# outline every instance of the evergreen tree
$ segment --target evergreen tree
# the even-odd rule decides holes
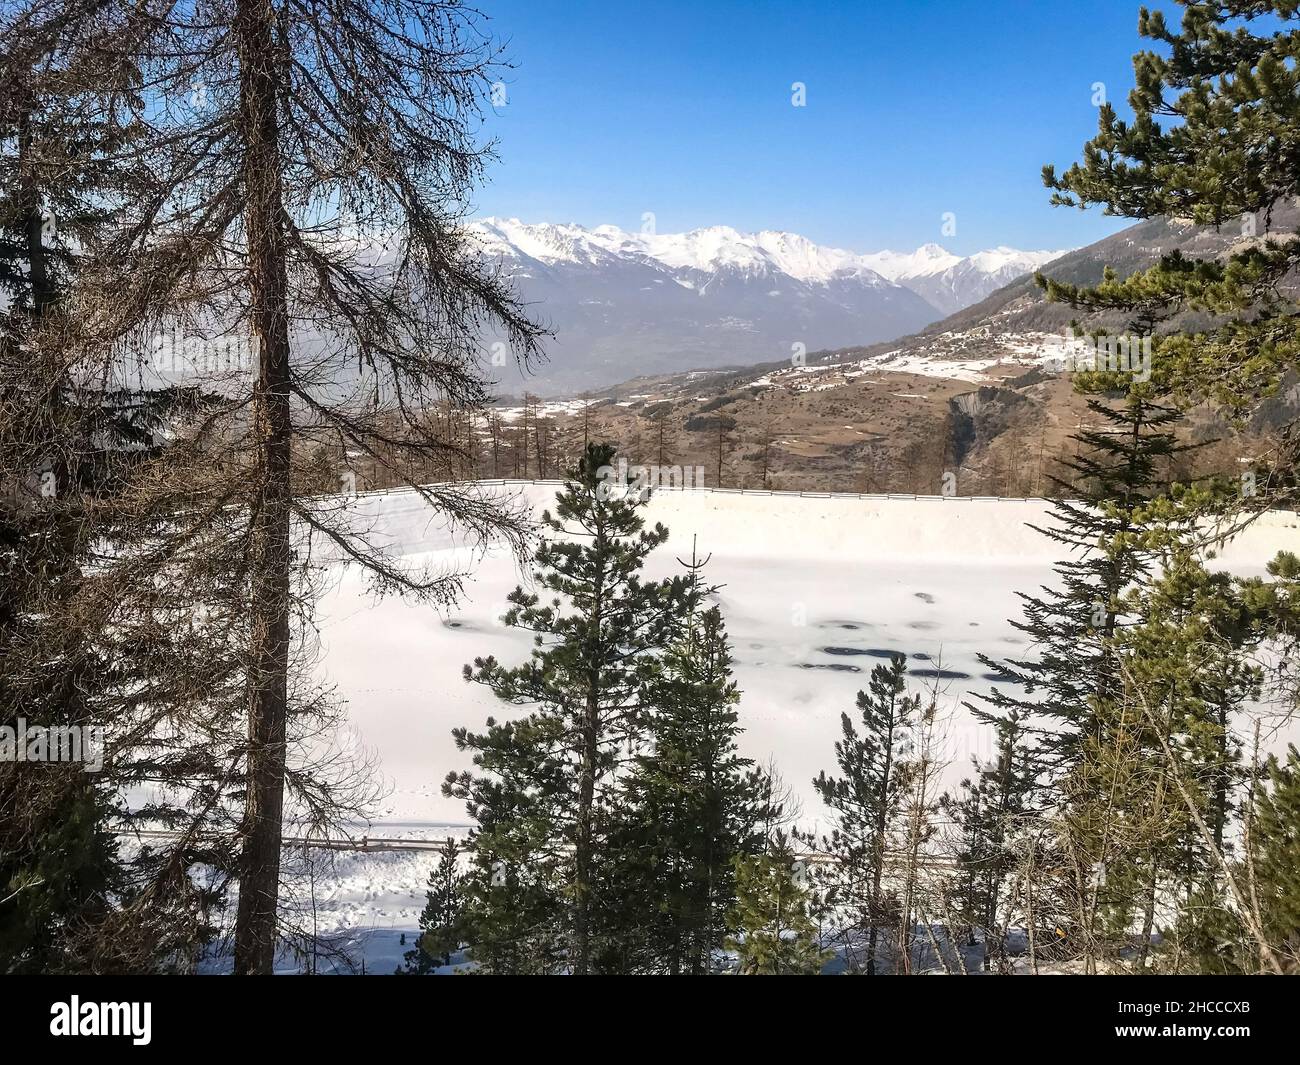
[[[1163,822],[1149,808],[1151,773],[1161,759],[1153,736],[1140,725],[1126,701],[1116,645],[1126,627],[1135,624],[1133,590],[1149,582],[1156,550],[1144,535],[1145,507],[1168,489],[1161,474],[1169,459],[1185,450],[1175,432],[1179,411],[1161,402],[1158,384],[1130,380],[1119,372],[1076,374],[1075,387],[1091,394],[1087,405],[1100,424],[1081,428],[1075,435],[1077,454],[1064,461],[1065,476],[1053,478],[1066,498],[1052,501],[1052,522],[1037,529],[1071,553],[1054,567],[1056,583],[1035,594],[1022,593],[1024,617],[1011,623],[1032,641],[1033,657],[1008,661],[982,660],[1020,690],[998,687],[980,698],[988,708],[971,707],[978,717],[999,731],[1014,732],[1024,751],[1021,771],[1008,781],[1017,794],[1006,796],[1011,806],[1050,812],[1058,845],[1069,860],[1058,868],[1063,881],[1049,889],[1036,884],[1040,898],[1067,902],[1065,910],[1049,917],[1054,926],[1068,929],[1087,966],[1118,950],[1142,891],[1141,879],[1119,854],[1132,855],[1127,843],[1138,831],[1134,818],[1149,832],[1158,832]],[[973,812],[966,829],[979,835],[983,830]],[[984,910],[998,902],[982,896]],[[1119,391],[1119,402],[1104,398]]]
[[[1267,764],[1268,786],[1258,789],[1250,827],[1249,876],[1253,882],[1253,895],[1257,900],[1266,941],[1290,973],[1300,972],[1300,752],[1291,744],[1284,762],[1272,757]]]
[[[1099,204],[1107,213],[1133,219],[1180,218],[1207,225],[1239,228],[1244,239],[1228,256],[1198,259],[1176,252],[1122,279],[1110,269],[1098,286],[1081,286],[1040,278],[1049,298],[1091,310],[1116,310],[1138,315],[1149,327],[1189,310],[1208,313],[1207,328],[1174,328],[1156,344],[1153,361],[1172,393],[1189,403],[1214,399],[1241,415],[1250,414],[1300,363],[1299,311],[1281,283],[1300,262],[1300,251],[1285,233],[1270,233],[1274,209],[1300,192],[1292,155],[1300,120],[1293,106],[1300,76],[1293,59],[1300,41],[1296,6],[1288,0],[1232,0],[1219,4],[1179,0],[1183,13],[1175,30],[1161,10],[1140,10],[1138,32],[1158,46],[1133,56],[1136,87],[1129,95],[1133,121],[1121,121],[1110,102],[1099,107],[1098,134],[1083,147],[1083,159],[1058,176],[1053,166],[1044,167],[1044,180],[1057,204],[1082,207]],[[1256,506],[1295,489],[1295,435],[1287,433],[1288,445],[1275,456],[1273,476],[1252,499]]]
[[[1241,599],[1232,575],[1207,569],[1196,521],[1195,491],[1178,489],[1169,500],[1156,501],[1144,515],[1144,539],[1159,561],[1158,573],[1145,587],[1132,591],[1130,611],[1139,619],[1116,640],[1115,649],[1124,674],[1127,701],[1143,712],[1134,727],[1156,728],[1156,763],[1151,779],[1153,830],[1147,837],[1148,854],[1140,862],[1144,896],[1141,945],[1136,963],[1140,969],[1147,963],[1158,897],[1162,891],[1188,903],[1181,922],[1185,936],[1199,917],[1217,921],[1205,904],[1216,893],[1226,905],[1220,858],[1232,852],[1229,830],[1234,812],[1234,798],[1244,780],[1234,722],[1245,705],[1261,694],[1262,671],[1250,661],[1257,639],[1250,612]],[[1208,840],[1187,807],[1188,799],[1208,829]]]
[[[1291,288],[1300,255],[1291,227],[1275,228],[1275,219],[1294,217],[1281,208],[1295,199],[1300,183],[1291,155],[1298,122],[1293,102],[1300,78],[1293,59],[1300,40],[1297,6],[1284,0],[1211,4],[1179,0],[1183,10],[1176,28],[1160,10],[1141,10],[1138,31],[1157,46],[1133,56],[1136,86],[1128,99],[1135,118],[1122,121],[1109,103],[1100,108],[1097,135],[1083,146],[1083,158],[1059,175],[1051,165],[1043,170],[1055,203],[1081,207],[1101,205],[1107,213],[1135,219],[1171,217],[1240,230],[1241,237],[1226,255],[1198,258],[1176,252],[1123,278],[1109,268],[1099,285],[1081,286],[1039,277],[1048,299],[1092,311],[1126,312],[1165,334],[1154,338],[1153,369],[1165,390],[1187,406],[1208,400],[1239,422],[1247,419],[1300,367],[1299,313]],[[1257,512],[1269,506],[1295,505],[1300,439],[1294,420],[1279,433],[1279,441],[1235,498],[1238,508]],[[1294,615],[1287,604],[1264,592],[1257,621],[1279,639],[1295,641]]]
[[[438,863],[430,872],[425,906],[419,920],[421,931],[415,949],[405,954],[406,973],[424,974],[439,966],[449,964],[452,953],[461,947],[464,876],[459,867],[461,849],[454,839],[449,838],[440,849]]]
[[[1300,35],[1294,3],[1204,3],[1180,0],[1183,10],[1176,30],[1161,11],[1141,11],[1138,31],[1158,46],[1134,56],[1133,121],[1122,121],[1109,104],[1100,109],[1098,134],[1084,146],[1083,159],[1060,174],[1046,166],[1043,177],[1058,205],[1103,206],[1108,213],[1134,218],[1188,218],[1204,225],[1239,227],[1242,239],[1223,257],[1199,259],[1176,252],[1124,278],[1108,268],[1099,284],[1082,286],[1039,277],[1048,298],[1089,311],[1126,312],[1144,333],[1160,330],[1152,345],[1153,383],[1184,407],[1210,400],[1235,419],[1248,418],[1299,365],[1295,303],[1285,282],[1300,261],[1290,234],[1272,231],[1276,209],[1297,194],[1297,175],[1290,161],[1297,128],[1295,51]],[[1196,554],[1207,538],[1189,528],[1201,501],[1178,498],[1187,515],[1171,520],[1171,510],[1154,507],[1151,535],[1167,537],[1159,575],[1131,602],[1137,623],[1114,642],[1112,659],[1126,672],[1127,690],[1110,707],[1114,744],[1097,743],[1095,765],[1109,764],[1112,786],[1126,776],[1129,796],[1150,798],[1142,826],[1128,825],[1127,869],[1108,866],[1107,880],[1130,880],[1144,897],[1143,961],[1161,873],[1182,895],[1178,939],[1212,953],[1222,912],[1242,905],[1225,860],[1238,748],[1227,723],[1234,707],[1252,694],[1260,679],[1240,662],[1243,641],[1271,637],[1284,642],[1294,638],[1294,614],[1288,602],[1285,559],[1275,560],[1273,587],[1208,575]],[[1295,497],[1295,425],[1286,428],[1271,467],[1233,496],[1228,510],[1258,510]],[[1178,802],[1168,802],[1170,784],[1178,789]],[[1197,931],[1198,912],[1209,922]]]
[[[737,754],[739,693],[731,673],[731,652],[720,608],[705,608],[699,561],[691,559],[682,616],[675,618],[671,640],[646,693],[648,749],[636,758],[624,780],[618,808],[621,814],[609,845],[616,858],[609,892],[625,900],[624,910],[632,919],[619,948],[625,958],[640,955],[638,967],[657,972],[699,974],[709,971],[729,932],[727,920],[735,904],[734,857],[760,853],[765,845],[766,787],[762,772]]]
[[[737,954],[737,970],[740,975],[818,975],[833,953],[821,949],[814,921],[809,914],[809,894],[800,882],[794,858],[785,840],[778,836],[768,854],[734,858],[737,904],[730,923],[738,930],[726,943],[727,948]]]
[[[476,826],[469,838],[470,864],[463,883],[462,938],[468,945],[468,956],[485,973],[512,975],[553,975],[570,971],[572,854],[554,826],[550,797],[564,786],[563,773],[551,773],[534,751],[549,740],[549,730],[536,731],[529,720],[500,724],[488,719],[489,733],[475,762],[499,779],[479,776],[468,782],[462,776],[448,793],[463,795]]]
[[[1134,391],[1118,406],[1093,395],[1087,406],[1100,425],[1082,428],[1072,437],[1078,453],[1063,462],[1068,476],[1052,478],[1065,498],[1052,500],[1050,524],[1034,527],[1071,554],[1053,567],[1057,583],[1036,595],[1022,592],[1023,618],[1011,623],[1031,641],[1035,657],[1001,662],[982,655],[982,662],[1024,691],[1023,696],[997,687],[981,699],[992,708],[991,724],[1018,714],[1017,728],[1036,735],[1044,769],[1050,777],[1066,772],[1097,725],[1090,719],[1099,700],[1111,699],[1121,686],[1114,661],[1106,646],[1120,623],[1121,596],[1149,572],[1151,560],[1136,533],[1133,510],[1167,488],[1160,475],[1161,461],[1184,450],[1173,431],[1179,413]],[[1079,375],[1075,385],[1084,389],[1104,389],[1116,383],[1103,375]]]
[[[443,792],[465,799],[478,827],[472,837],[477,870],[470,889],[472,941],[502,942],[515,915],[498,910],[502,862],[508,886],[526,875],[533,905],[565,920],[546,934],[563,943],[568,966],[577,974],[593,973],[617,928],[626,926],[619,896],[607,894],[611,856],[606,843],[618,820],[619,772],[648,742],[645,694],[659,672],[661,651],[672,638],[675,619],[691,608],[698,589],[682,578],[645,582],[640,575],[647,556],[668,538],[662,524],[646,530],[640,513],[647,500],[620,494],[608,482],[615,458],[613,447],[591,443],[542,524],[550,531],[536,553],[536,593],[516,588],[504,623],[534,632],[536,645],[528,662],[509,668],[488,657],[466,667],[465,678],[487,685],[503,702],[537,708],[520,720],[498,723],[490,718],[484,734],[455,729],[457,748],[472,751],[479,773],[450,774]]]
[[[1140,932],[1133,964],[1143,970],[1151,957],[1158,909],[1172,902],[1182,907],[1180,937],[1190,943],[1198,911],[1211,926],[1220,919],[1205,908],[1208,897],[1227,897],[1221,877],[1234,790],[1240,784],[1239,747],[1230,723],[1238,708],[1259,690],[1259,672],[1245,663],[1243,652],[1259,638],[1231,576],[1207,570],[1199,527],[1204,514],[1218,505],[1215,487],[1173,487],[1169,493],[1125,508],[1126,525],[1112,543],[1102,539],[1104,557],[1118,544],[1144,561],[1109,604],[1111,628],[1087,633],[1085,652],[1098,662],[1091,690],[1081,689],[1077,705],[1052,703],[1058,692],[1078,689],[1076,676],[1058,684],[1052,672],[1036,671],[1034,678],[1051,682],[1041,710],[1057,720],[1039,735],[1050,759],[1038,795],[1029,797],[1050,820],[1063,861],[1056,863],[1062,879],[1055,886],[1036,885],[1040,898],[1053,898],[1064,905],[1053,921],[1069,931],[1068,944],[1089,970],[1118,965],[1136,927]],[[1045,645],[1062,649],[1052,669],[1068,669],[1074,649],[1047,628]],[[994,694],[1001,706],[1033,710],[1032,688],[1023,700]],[[1051,714],[1055,704],[1074,714]],[[1100,511],[1115,510],[1098,500]]]
[[[974,776],[963,780],[957,792],[945,795],[940,803],[956,827],[957,843],[955,855],[961,871],[955,885],[961,913],[971,929],[970,944],[974,945],[976,928],[985,946],[984,968],[1003,967],[1008,926],[1005,906],[1006,882],[1018,859],[1007,837],[1035,807],[1039,769],[1036,750],[1024,710],[1012,706],[1002,715],[969,706],[975,720],[994,729],[996,758],[986,763],[973,758]]]
[[[890,834],[903,801],[905,769],[901,747],[920,712],[920,697],[907,694],[905,656],[894,653],[889,664],[874,667],[867,690],[857,693],[857,708],[861,717],[861,732],[847,713],[841,715],[841,738],[834,747],[841,777],[830,777],[823,771],[812,783],[832,814],[832,829],[827,836],[801,835],[802,840],[832,855],[836,861],[824,874],[827,907],[842,917],[845,956],[851,968],[875,975],[880,928],[897,922],[896,908],[885,894],[883,879]],[[865,959],[857,958],[865,940]]]

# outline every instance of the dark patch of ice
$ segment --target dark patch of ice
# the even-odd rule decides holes
[[[845,663],[800,663],[798,668],[807,669],[819,669],[835,671],[859,673],[862,670],[858,666]]]

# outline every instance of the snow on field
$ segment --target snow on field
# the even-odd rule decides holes
[[[795,392],[825,391],[869,374],[887,372],[983,384],[1000,381],[1011,368],[1037,366],[1057,374],[1070,367],[1095,368],[1096,349],[1072,335],[1040,332],[1018,333],[998,333],[994,338],[987,328],[952,331],[932,336],[922,349],[899,348],[873,354],[862,359],[786,367],[768,372],[750,382],[752,387],[783,387]],[[985,357],[962,356],[962,352],[987,348],[992,344],[998,354]]]
[[[977,654],[1017,655],[1027,648],[1007,619],[1018,615],[1017,590],[1031,590],[1049,579],[1057,547],[1025,524],[1044,522],[1046,505],[1040,501],[792,495],[698,491],[659,491],[646,509],[647,519],[668,525],[671,541],[652,558],[652,576],[670,575],[693,548],[711,557],[706,575],[723,586],[718,596],[730,630],[742,696],[743,752],[760,762],[770,758],[803,801],[806,822],[819,816],[810,781],[822,768],[832,768],[839,717],[889,651],[906,653],[918,687],[937,682],[953,714],[947,753],[952,780],[964,772],[972,754],[988,757],[992,736],[974,726],[959,702],[994,683]],[[349,703],[349,720],[377,756],[392,789],[369,825],[358,826],[357,836],[431,838],[462,834],[469,828],[462,803],[441,797],[439,785],[449,771],[469,768],[469,758],[456,752],[450,733],[454,726],[482,727],[486,716],[516,713],[461,677],[462,665],[487,653],[511,664],[526,658],[531,636],[499,625],[506,595],[522,578],[508,552],[495,548],[476,561],[464,600],[447,614],[396,600],[373,601],[356,571],[342,571],[320,605],[325,674]],[[390,957],[398,932],[415,930],[432,853],[337,854],[317,885],[320,924],[384,945],[382,958]],[[357,504],[394,549],[415,562],[461,566],[473,560],[410,493],[364,495]],[[1262,564],[1281,548],[1300,551],[1300,523],[1294,515],[1269,514],[1222,553],[1222,564],[1242,574],[1263,573]],[[483,489],[506,494],[536,515],[554,498],[554,485],[514,484]]]

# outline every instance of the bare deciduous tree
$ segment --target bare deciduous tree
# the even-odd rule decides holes
[[[237,972],[270,972],[274,952],[285,792],[299,784],[288,759],[295,722],[323,704],[315,695],[294,696],[295,629],[304,631],[313,600],[305,562],[323,550],[335,561],[366,567],[380,591],[409,593],[445,603],[458,595],[462,573],[414,570],[363,533],[348,502],[300,494],[295,483],[295,450],[327,444],[349,461],[363,460],[390,482],[406,483],[469,540],[500,537],[521,549],[525,528],[519,515],[473,488],[419,483],[430,460],[455,458],[460,444],[432,428],[426,414],[443,402],[459,412],[481,406],[490,392],[479,354],[487,331],[503,334],[523,364],[538,356],[542,332],[525,317],[503,280],[488,272],[459,222],[488,155],[477,142],[476,111],[499,57],[473,12],[450,0],[230,0],[203,6],[157,0],[129,7],[133,54],[143,57],[144,89],[135,118],[144,130],[130,148],[153,176],[152,186],[124,217],[116,238],[79,294],[73,342],[85,352],[111,352],[110,367],[120,373],[150,345],[152,329],[178,327],[207,347],[232,337],[251,358],[218,378],[199,372],[214,402],[197,431],[214,466],[207,511],[236,514],[217,553],[229,563],[223,573],[248,615],[240,657],[247,728],[235,774],[242,802],[239,912],[234,943]]]

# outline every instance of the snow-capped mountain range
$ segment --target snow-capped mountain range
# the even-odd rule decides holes
[[[549,363],[531,380],[502,378],[502,391],[569,392],[608,385],[642,374],[760,362],[824,348],[870,343],[910,334],[954,310],[973,304],[1016,277],[1032,271],[1063,252],[1022,252],[1004,247],[961,258],[932,243],[912,253],[881,252],[864,254],[818,245],[797,234],[769,230],[747,235],[722,225],[675,234],[627,231],[611,225],[588,228],[574,224],[527,224],[515,219],[484,218],[470,224],[486,258],[499,265],[537,316],[554,330]]]
[[[1017,278],[1033,272],[1049,262],[1067,253],[1070,249],[1035,251],[1023,251],[1003,246],[964,256],[955,255],[937,244],[928,243],[910,253],[885,251],[859,256],[862,263],[883,276],[912,290],[945,315],[975,304]]]

